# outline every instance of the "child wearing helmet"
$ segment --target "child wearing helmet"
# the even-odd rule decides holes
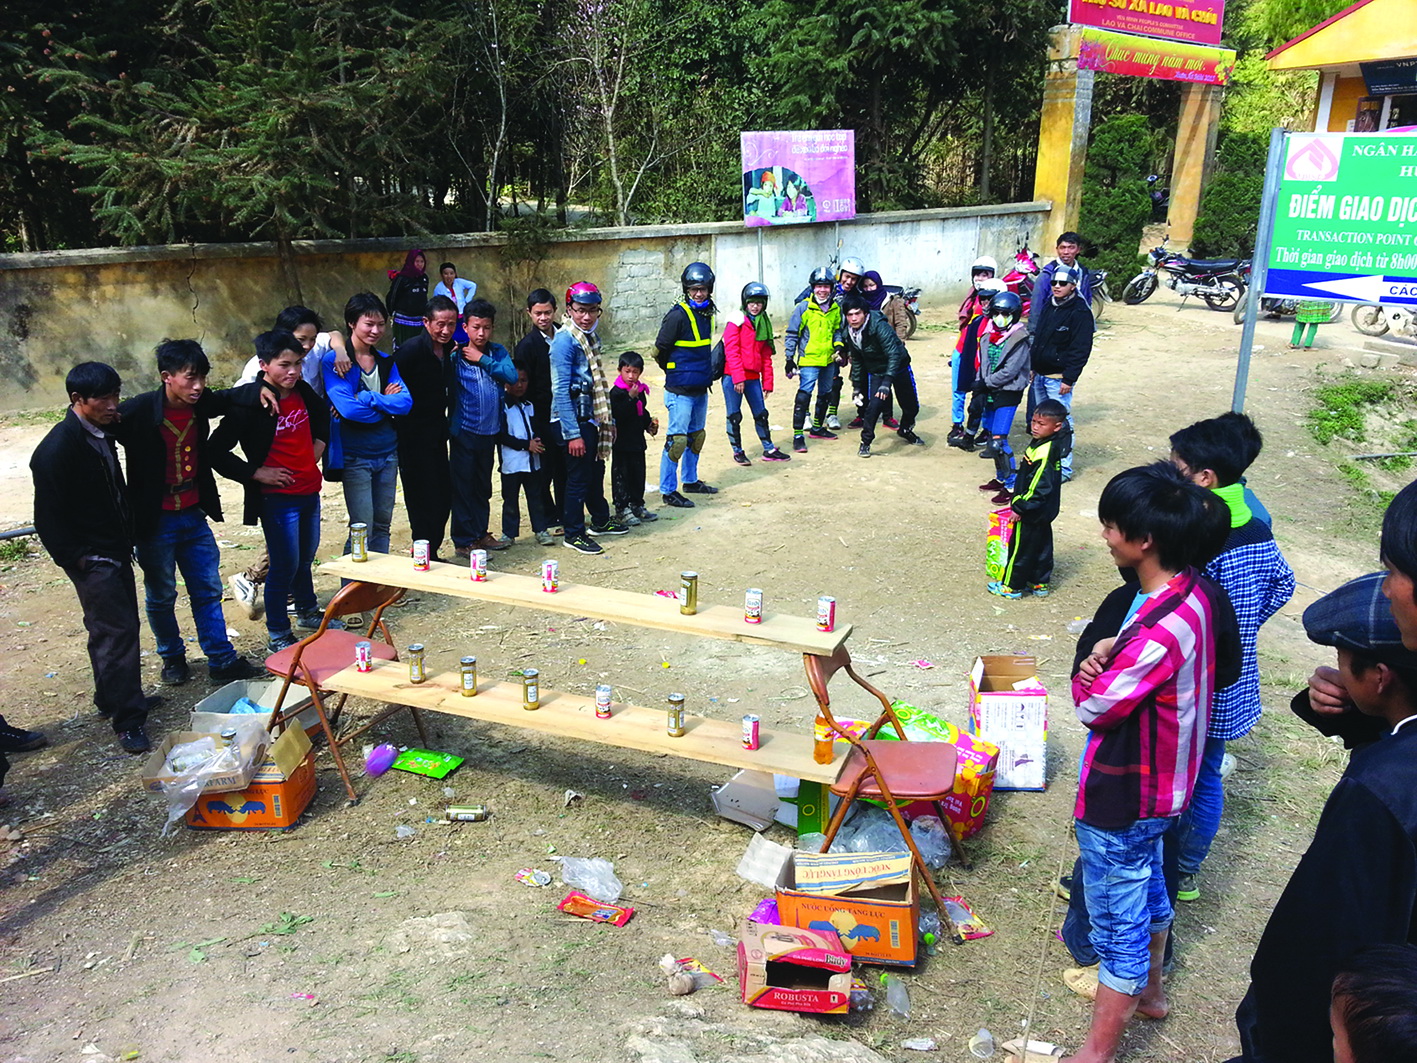
[[[1022,321],[1022,301],[1017,294],[1007,291],[994,294],[987,307],[987,324],[982,331],[980,377],[985,393],[983,433],[989,440],[980,457],[993,457],[995,464],[995,477],[981,486],[980,490],[997,492],[992,500],[996,504],[1006,504],[1015,482],[1014,456],[1008,438],[1017,409],[1028,387],[1031,356],[1030,338],[1026,322]]]
[[[823,425],[834,384],[839,374],[835,337],[841,326],[842,312],[834,297],[834,278],[830,268],[821,267],[812,271],[809,278],[809,293],[794,308],[785,335],[785,369],[789,379],[800,373],[793,414],[794,452],[805,453],[807,448],[803,434],[813,390],[817,392],[816,408],[809,433],[814,439],[836,439],[837,435]]]
[[[977,258],[971,266],[971,286],[958,311],[959,328],[962,332],[976,316],[984,312],[991,296],[985,293],[986,289],[991,292],[1002,291],[1006,287],[1002,284],[990,285],[985,282],[996,279],[998,271],[997,261],[992,257],[985,255]]]
[[[952,374],[952,428],[947,440],[948,445],[967,451],[973,451],[977,437],[984,434],[982,426],[984,395],[980,385],[981,345],[982,336],[989,323],[987,311],[990,300],[1005,288],[1003,282],[980,273],[966,305],[978,306],[971,318],[962,327],[951,362]]]
[[[753,417],[758,436],[763,446],[763,461],[775,462],[791,460],[772,441],[764,396],[773,392],[773,328],[766,309],[770,294],[767,286],[755,281],[744,286],[741,293],[741,310],[730,317],[725,325],[723,336],[725,367],[722,383],[727,419],[727,432],[735,463],[744,466],[752,465],[741,444],[742,403],[746,400]]]
[[[695,505],[684,493],[710,495],[718,491],[698,477],[698,462],[706,436],[708,392],[713,380],[712,358],[714,307],[712,296],[715,277],[711,268],[703,262],[691,262],[680,275],[684,298],[667,311],[655,341],[655,360],[665,372],[664,395],[667,412],[667,426],[660,468],[660,491],[664,505],[689,509]]]

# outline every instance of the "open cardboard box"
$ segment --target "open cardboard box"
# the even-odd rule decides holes
[[[761,925],[746,921],[740,931],[738,946],[738,968],[743,1002],[752,1007],[813,1013],[844,1014],[849,1009],[852,956],[843,951],[834,933],[821,934],[789,926]]]
[[[854,960],[889,965],[912,966],[916,963],[919,916],[919,899],[909,853],[839,853],[817,854],[793,852],[779,874],[775,897],[783,924],[837,935]]]
[[[247,730],[238,735],[240,769],[204,778],[201,793],[225,792],[243,789],[251,782],[255,775],[268,739],[267,732]],[[142,786],[148,792],[163,793],[166,786],[176,784],[178,777],[166,767],[167,754],[177,745],[211,736],[219,746],[225,742],[218,733],[207,731],[180,731],[168,733],[144,761],[142,769]]]
[[[969,697],[970,731],[999,748],[994,790],[1044,790],[1046,785],[1047,726],[1047,692],[1037,677],[1037,664],[1032,656],[980,656],[976,660],[970,674]]]
[[[187,813],[185,821],[189,828],[203,830],[253,830],[286,829],[294,825],[313,798],[316,787],[314,760],[310,738],[300,726],[289,726],[271,746],[265,759],[256,766],[250,785],[238,791],[208,794],[204,792]]]
[[[226,684],[199,701],[193,708],[193,722],[198,721],[199,713],[206,727],[193,727],[200,730],[208,727],[218,731],[231,722],[213,718],[231,715],[230,710],[240,698],[244,697],[266,710],[263,719],[274,709],[284,679],[239,680]],[[313,705],[313,700],[306,689],[293,682],[286,695],[286,708],[302,710],[296,718],[307,733],[313,735],[320,727],[318,712]]]

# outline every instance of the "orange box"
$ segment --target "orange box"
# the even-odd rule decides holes
[[[906,855],[906,871],[902,882],[833,894],[798,889],[796,860],[802,854],[794,853],[780,873],[775,893],[782,924],[812,931],[835,933],[853,960],[887,965],[912,966],[917,962],[917,943],[919,919],[919,899],[914,876]],[[840,854],[858,861],[863,874],[868,874],[885,859],[903,854]]]
[[[955,728],[955,736],[952,740],[957,756],[957,767],[952,791],[941,803],[953,827],[951,833],[960,839],[969,838],[981,829],[994,787],[1000,751],[997,746],[979,737]],[[926,804],[930,815],[935,811]]]
[[[740,931],[738,946],[738,969],[743,1003],[753,1007],[811,1013],[844,1014],[849,1010],[852,956],[842,949],[835,933],[821,934],[789,926],[761,925],[746,921]]]
[[[187,827],[197,830],[258,830],[287,829],[295,824],[312,799],[316,788],[314,757],[309,738],[301,727],[291,726],[272,745],[265,760],[257,766],[251,785],[240,791],[202,794],[186,816]]]

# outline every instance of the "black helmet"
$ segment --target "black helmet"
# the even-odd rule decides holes
[[[770,297],[770,292],[767,286],[756,280],[745,285],[741,292],[741,302],[744,309],[749,300],[760,300],[766,304]]]
[[[681,275],[681,286],[686,293],[691,286],[705,286],[712,295],[715,280],[715,276],[712,270],[707,264],[700,262],[692,262],[684,269]]]
[[[809,282],[809,286],[815,287],[820,284],[835,285],[836,281],[835,275],[829,267],[820,267],[811,271]]]
[[[1000,313],[1008,314],[1010,318],[1010,325],[1015,324],[1019,321],[1022,311],[1022,301],[1016,293],[1009,291],[1002,291],[993,295],[989,302],[987,309],[987,315],[991,318]]]

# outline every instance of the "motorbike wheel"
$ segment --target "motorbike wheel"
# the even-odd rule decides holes
[[[1230,308],[1234,303],[1238,303],[1246,294],[1246,286],[1238,280],[1233,278],[1220,278],[1217,282],[1224,292],[1218,295],[1201,293],[1201,297],[1210,309],[1220,311]]]
[[[1354,307],[1351,313],[1351,320],[1354,327],[1360,332],[1369,336],[1381,336],[1389,332],[1389,325],[1382,307],[1374,304],[1361,304]]]
[[[1239,297],[1236,301],[1232,316],[1232,320],[1234,324],[1243,324],[1249,297],[1248,291]]]
[[[918,319],[916,314],[907,308],[908,328],[906,339],[913,337],[917,329],[918,323]]]
[[[1123,302],[1128,305],[1137,305],[1145,301],[1156,291],[1158,284],[1157,277],[1153,274],[1142,273],[1130,280],[1124,288],[1122,294]]]

